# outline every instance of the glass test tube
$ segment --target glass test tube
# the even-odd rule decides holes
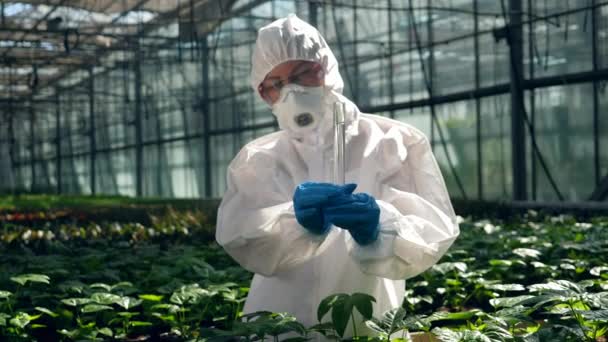
[[[337,101],[334,105],[334,112],[333,110],[334,118],[334,162],[333,181],[337,184],[345,184],[345,109],[346,111],[345,104]]]

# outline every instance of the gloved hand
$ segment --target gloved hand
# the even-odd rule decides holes
[[[375,198],[365,193],[352,194],[343,199],[338,203],[326,207],[325,212],[326,220],[341,228],[348,230],[356,242],[361,245],[367,245],[377,240],[379,232],[379,227],[380,209],[376,202]]]
[[[324,214],[325,208],[329,205],[337,205],[344,204],[344,200],[348,200],[356,187],[356,184],[352,184],[338,185],[330,183],[305,182],[297,186],[293,196],[294,210],[298,223],[313,233],[318,234],[322,234],[326,233],[332,223],[327,221]]]

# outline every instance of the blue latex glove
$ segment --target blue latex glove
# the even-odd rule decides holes
[[[332,222],[326,220],[324,213],[325,208],[330,205],[336,206],[344,203],[344,200],[348,200],[356,187],[356,184],[352,184],[338,185],[330,183],[305,182],[297,186],[293,196],[294,210],[298,223],[313,233],[318,234],[323,234],[327,232]]]
[[[361,245],[367,245],[377,240],[379,232],[379,227],[380,209],[376,202],[375,198],[365,193],[358,193],[342,198],[341,203],[326,207],[325,212],[326,220],[341,228],[348,230],[356,242]]]

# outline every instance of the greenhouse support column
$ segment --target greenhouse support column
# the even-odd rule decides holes
[[[231,97],[232,131],[232,149],[231,154],[236,155],[241,147],[241,140],[242,132],[240,116],[238,115],[237,98],[235,88],[234,86],[235,82],[234,69],[232,66],[229,71],[229,77]],[[235,65],[234,52],[235,49],[230,49],[229,56],[229,61],[230,65]],[[234,44],[234,35],[231,34],[230,37],[231,44]]]
[[[509,27],[510,63],[511,67],[510,76],[511,105],[512,153],[513,189],[513,200],[526,200],[526,168],[524,112],[523,91],[523,44],[522,21],[522,0],[509,0]]]
[[[477,165],[477,175],[478,199],[483,200],[483,168],[482,170],[483,160],[481,143],[481,100],[479,97],[475,97],[476,119],[476,143]],[[475,92],[479,91],[480,87],[480,63],[479,40],[479,0],[474,0],[473,4],[474,8],[474,29],[475,35],[474,40],[475,72]]]
[[[13,105],[12,100],[13,102],[13,97],[9,97],[9,106],[8,104],[9,112],[8,126],[9,142],[9,154],[11,170],[14,177],[16,176],[18,171],[16,167],[15,144],[16,141],[14,131],[14,114]],[[13,184],[13,190],[17,188],[17,184]],[[14,183],[17,183],[16,179]]]
[[[435,91],[434,78],[435,73],[434,68],[434,37],[432,15],[432,0],[427,0],[427,12],[426,14],[428,19],[426,23],[429,44],[428,47],[428,71],[426,76],[428,85],[429,109],[431,113],[431,130],[430,132],[431,148],[434,152],[436,139],[435,132],[435,125],[439,126],[439,121],[436,115],[436,111],[435,104],[436,100],[434,96]],[[417,52],[422,54],[422,49]],[[414,25],[417,25],[414,19]],[[440,129],[438,126],[437,128],[438,132]]]
[[[250,107],[251,113],[251,122],[255,123],[257,121],[255,105],[253,105],[256,102],[257,98],[257,94],[255,94],[255,92],[250,91],[249,94],[249,100],[252,105],[251,108]],[[249,55],[252,55],[254,47],[253,44],[249,44],[248,47]],[[254,22],[252,18],[250,17],[249,20],[249,24],[247,25],[253,26]],[[256,130],[254,129],[252,133],[253,133],[253,137],[257,137]],[[251,16],[252,11],[250,8],[249,12],[249,16]]]
[[[90,140],[90,185],[92,195],[96,194],[96,155],[97,151],[95,133],[95,116],[94,112],[95,108],[94,99],[94,79],[93,66],[90,66],[88,70],[89,76],[88,92],[89,98],[89,120],[90,122],[88,131]]]
[[[358,42],[359,37],[357,17],[358,13],[357,4],[357,0],[352,0],[353,6],[353,19],[352,23],[353,31],[353,40],[352,55],[354,62],[354,89],[351,89],[354,97],[354,102],[357,103],[360,99],[359,73]],[[345,56],[342,58],[346,59],[349,58]],[[346,60],[345,63],[349,63]],[[345,30],[346,33],[346,27]]]
[[[308,2],[309,6],[309,22],[312,26],[317,27],[318,25],[318,13],[319,3],[315,0],[311,0]]]
[[[210,130],[209,126],[210,122],[209,117],[209,73],[209,50],[208,48],[207,35],[201,40],[202,62],[202,84],[201,113],[203,116],[203,125],[204,161],[205,195],[208,198],[212,197],[212,178],[211,174],[212,170],[211,165],[210,136]]]
[[[35,137],[34,133],[35,129],[35,118],[34,107],[33,96],[30,100],[29,107],[30,141],[30,156],[31,178],[31,186],[30,190],[35,190],[36,180],[35,156]]]
[[[142,86],[141,63],[142,54],[140,46],[138,42],[135,51],[134,65],[135,87],[135,129],[136,147],[135,145],[136,153],[135,167],[136,169],[135,179],[136,187],[136,195],[139,197],[143,196],[143,150],[142,127]]]
[[[594,156],[595,178],[595,183],[597,187],[600,183],[601,173],[600,166],[600,160],[599,131],[599,97],[600,85],[596,79],[593,83],[593,112],[594,146]],[[592,0],[592,45],[593,67],[594,74],[598,70],[599,66],[598,55],[599,52],[597,47],[598,41],[598,22],[597,13],[598,9],[596,6],[598,0]]]
[[[388,0],[388,30],[389,34],[388,41],[388,69],[389,92],[390,104],[395,104],[395,97],[394,82],[395,72],[393,72],[394,62],[393,58],[394,50],[393,24],[393,9],[392,0]],[[395,111],[391,109],[389,113],[390,118],[395,119]]]
[[[57,189],[57,193],[60,194],[62,193],[62,178],[61,155],[61,120],[59,91],[57,88],[55,91],[55,105],[56,127],[55,138],[56,160],[56,169]]]
[[[533,147],[530,150],[531,191],[531,195],[533,202],[537,197],[537,181],[536,158]],[[529,99],[530,107],[529,114],[532,134],[535,135],[535,118],[536,104],[535,89],[531,89]],[[535,41],[534,30],[534,26],[535,20],[529,20],[528,29],[528,52],[529,56],[535,56],[535,46],[531,43]],[[531,62],[529,64],[529,79],[532,80],[535,78],[535,64],[533,61],[533,57],[530,57]],[[528,12],[531,18],[535,13],[532,1],[528,1]]]

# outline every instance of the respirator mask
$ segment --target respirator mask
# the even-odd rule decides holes
[[[317,134],[324,133],[326,124],[332,120],[327,120],[326,92],[324,86],[309,87],[296,84],[288,84],[281,89],[280,97],[272,106],[273,113],[277,118],[280,128],[288,131],[296,137],[305,137],[312,134]]]

